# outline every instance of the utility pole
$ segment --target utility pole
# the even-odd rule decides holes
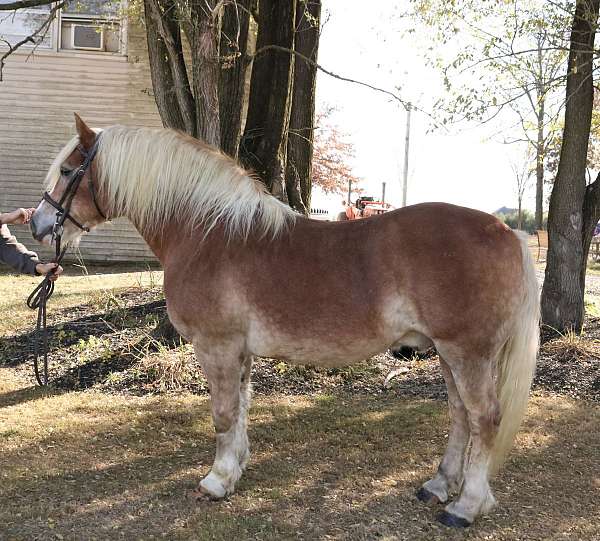
[[[382,205],[385,205],[386,186],[386,185],[386,181],[382,182]]]
[[[403,179],[402,206],[402,208],[406,206],[407,195],[408,173],[409,150],[410,136],[411,103],[409,102],[406,107],[406,123],[405,146],[404,162]]]

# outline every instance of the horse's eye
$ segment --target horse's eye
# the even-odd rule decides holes
[[[62,176],[68,176],[70,175],[72,171],[69,169],[62,167],[61,167],[60,171]]]

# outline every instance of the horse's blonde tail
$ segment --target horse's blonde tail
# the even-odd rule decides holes
[[[523,268],[522,285],[524,292],[523,299],[515,317],[512,331],[498,358],[497,385],[498,398],[500,403],[501,421],[492,452],[490,463],[490,473],[495,473],[501,465],[511,447],[526,410],[529,393],[534,374],[539,345],[539,320],[540,316],[539,297],[539,287],[532,257],[529,251],[526,236],[517,233],[521,242]]]

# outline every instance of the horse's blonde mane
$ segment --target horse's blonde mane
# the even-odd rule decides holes
[[[191,227],[202,225],[206,234],[218,223],[222,223],[229,238],[236,236],[246,238],[255,225],[259,234],[274,237],[297,215],[292,209],[269,194],[261,182],[251,177],[230,158],[209,146],[172,130],[163,129],[133,128],[116,125],[103,130],[96,159],[99,181],[99,191],[109,203],[108,215],[126,215],[143,231],[159,232],[173,217],[188,221]],[[79,143],[76,136],[61,152],[53,164],[47,180],[51,182],[57,177],[60,165]]]

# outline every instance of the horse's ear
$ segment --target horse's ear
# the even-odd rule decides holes
[[[86,124],[77,113],[74,113],[75,119],[76,129],[79,136],[80,141],[84,148],[89,149],[92,147],[96,136],[95,132],[91,129]]]

